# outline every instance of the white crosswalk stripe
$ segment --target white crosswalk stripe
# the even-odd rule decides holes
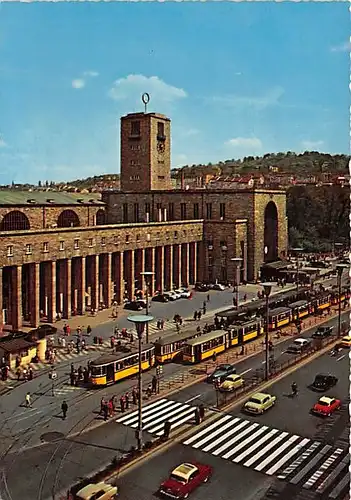
[[[155,435],[159,436],[163,434],[164,424],[168,420],[172,425],[171,430],[195,418],[195,407],[189,404],[174,401],[164,398],[143,407],[142,414],[143,430]],[[135,429],[138,425],[138,409],[120,418],[116,419],[116,423],[120,423]]]
[[[294,484],[302,484],[305,489],[314,489],[320,493],[334,489],[330,497],[337,498],[335,491],[340,493],[346,485],[344,476],[347,472],[349,461],[348,451],[341,448],[333,448],[329,445],[324,445],[320,442],[263,425],[254,421],[228,415],[220,417],[210,425],[190,437],[182,443],[193,448],[242,465],[271,476],[276,474],[279,479],[285,479]]]

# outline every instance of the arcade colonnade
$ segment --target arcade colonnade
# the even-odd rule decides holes
[[[149,293],[153,295],[157,291],[171,290],[178,287],[192,285],[199,279],[201,242],[193,242],[149,248],[135,249],[69,258],[53,261],[47,261],[0,268],[0,325],[11,325],[13,330],[19,330],[25,322],[36,328],[43,317],[50,323],[55,321],[58,313],[67,320],[74,314],[83,315],[88,310],[98,310],[102,307],[110,307],[114,300],[121,304],[125,298],[134,300],[136,289],[145,292],[146,286],[145,279],[140,273],[144,271],[151,271],[155,273],[148,283]]]

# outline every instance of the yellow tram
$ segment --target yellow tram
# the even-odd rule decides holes
[[[110,355],[104,355],[93,361],[90,366],[91,368],[91,383],[95,386],[104,386],[112,384],[134,375],[138,373],[139,369],[139,357],[137,349],[133,349],[128,353],[124,352],[120,352]],[[142,346],[142,371],[145,371],[153,367],[155,363],[155,349],[153,345],[149,344]]]
[[[306,300],[301,300],[296,302],[292,303],[288,306],[292,311],[292,321],[295,321],[311,314],[312,310],[312,308],[311,303]]]
[[[251,321],[239,322],[231,326],[230,331],[216,330],[202,335],[197,338],[191,339],[186,342],[183,348],[183,361],[186,363],[198,363],[213,356],[225,351],[231,347],[238,345],[242,345],[247,342],[257,337],[261,334],[261,324],[260,320],[256,319]]]
[[[279,307],[269,311],[269,319],[268,323],[269,327],[269,331],[272,331],[277,329],[290,323],[292,319],[292,310],[288,307]]]
[[[155,348],[155,355],[157,363],[164,363],[168,362],[175,361],[182,356],[182,349],[185,343],[189,340],[200,336],[200,333],[195,331],[196,332],[187,332],[173,333],[167,336],[161,337],[154,342]]]

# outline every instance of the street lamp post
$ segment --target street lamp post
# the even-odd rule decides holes
[[[296,283],[297,296],[299,292],[299,253],[303,251],[303,248],[299,247],[295,247],[295,248],[290,249],[296,253],[297,263]]]
[[[133,315],[127,317],[128,321],[133,322],[135,326],[138,336],[138,388],[138,418],[137,441],[137,447],[140,452],[143,447],[143,438],[142,431],[143,433],[142,416],[142,337],[145,327],[148,323],[154,319],[152,316],[144,315]]]
[[[239,308],[239,290],[240,274],[239,276],[240,270],[240,266],[243,260],[241,257],[234,257],[236,258],[231,258],[231,260],[233,263],[235,267],[235,289],[236,303],[236,307]]]
[[[265,380],[269,380],[269,373],[270,375],[269,366],[269,297],[272,289],[273,283],[269,282],[265,283],[260,283],[263,288],[266,299],[266,307],[265,330]]]
[[[144,271],[139,274],[145,278],[146,303],[146,315],[150,314],[149,313],[149,287],[150,283],[148,278],[152,278],[153,277],[155,273],[150,271]],[[149,343],[149,326],[147,322],[146,325],[146,343]]]
[[[339,339],[341,335],[341,294],[342,276],[344,269],[350,267],[346,264],[337,264],[336,267],[338,275],[338,293],[339,297],[338,308],[338,333],[337,335]]]

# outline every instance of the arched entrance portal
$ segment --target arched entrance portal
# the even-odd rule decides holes
[[[278,260],[278,214],[276,205],[272,200],[267,205],[265,209],[264,218],[264,262],[270,262]]]

